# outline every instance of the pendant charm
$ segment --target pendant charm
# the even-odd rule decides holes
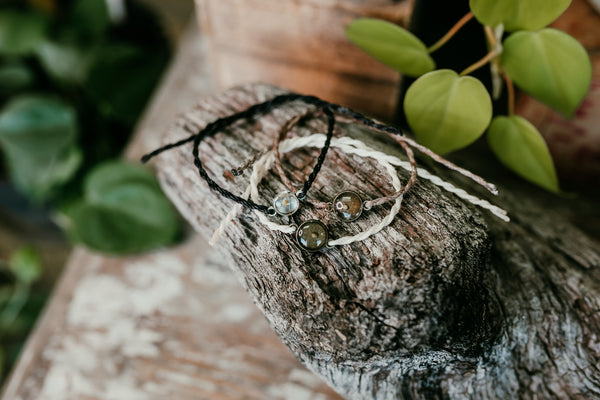
[[[343,191],[336,196],[333,202],[333,207],[336,213],[341,220],[346,222],[350,222],[355,220],[361,216],[363,209],[363,202],[359,194],[353,191]]]
[[[294,214],[298,210],[300,205],[299,200],[296,195],[289,191],[285,191],[278,194],[273,201],[273,207],[278,215],[288,216]]]
[[[310,220],[301,224],[296,231],[296,239],[300,247],[305,250],[311,252],[315,252],[320,250],[326,246],[328,241],[328,235],[327,226],[318,220]]]

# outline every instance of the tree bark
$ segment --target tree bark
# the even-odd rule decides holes
[[[245,210],[230,223],[216,248],[243,283],[282,340],[304,364],[348,399],[413,399],[600,398],[600,254],[598,243],[571,225],[558,210],[540,205],[538,192],[534,195],[501,189],[501,196],[490,200],[510,211],[511,223],[504,222],[421,179],[405,197],[402,210],[390,227],[364,241],[318,253],[301,252],[291,236],[267,230],[252,212]],[[247,176],[225,179],[223,174],[269,146],[283,121],[307,108],[295,103],[254,121],[242,122],[200,144],[201,158],[210,175],[232,192],[241,194],[248,183]],[[158,156],[158,172],[165,191],[197,232],[209,237],[234,204],[211,191],[195,170],[189,144]],[[391,191],[389,180],[374,161],[331,151],[309,196],[326,201],[345,188],[375,197]],[[201,101],[198,106],[181,116],[165,136],[168,143],[188,136],[210,122],[283,92],[268,85],[247,85]],[[302,183],[315,163],[317,149],[296,151],[285,158],[284,167],[294,182]],[[337,134],[359,137],[395,155],[399,149],[388,138],[355,124],[338,124]],[[380,206],[350,225],[331,221],[328,228],[337,235],[346,235],[368,228],[390,211],[388,206]],[[276,174],[270,173],[260,186],[261,204],[267,204],[284,188]],[[484,197],[482,191],[454,174],[451,178],[467,190]],[[320,216],[308,208],[295,217],[295,223]],[[325,130],[322,122],[310,122],[301,134]],[[406,181],[409,174],[399,169],[400,178]]]

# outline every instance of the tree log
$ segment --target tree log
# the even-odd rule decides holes
[[[301,252],[291,236],[267,230],[248,209],[230,223],[216,248],[249,291],[275,331],[301,361],[347,399],[521,398],[600,399],[600,253],[598,243],[568,223],[557,211],[520,192],[503,191],[493,201],[509,210],[513,222],[504,222],[421,179],[406,196],[400,213],[388,228],[364,241],[318,253]],[[242,193],[248,182],[247,176],[225,179],[223,174],[269,146],[283,121],[307,108],[295,103],[254,121],[242,122],[200,144],[200,156],[210,175],[233,193]],[[209,237],[234,204],[211,191],[194,169],[189,144],[158,156],[158,171],[164,189],[186,219],[203,235]],[[328,157],[310,195],[326,201],[343,189],[353,189],[374,198],[390,191],[389,179],[373,160],[344,155],[332,150]],[[166,135],[167,143],[186,137],[212,121],[283,92],[268,85],[247,85],[204,100],[196,107],[180,117]],[[295,182],[302,183],[316,161],[317,150],[296,151],[285,158],[284,167]],[[359,137],[395,155],[399,148],[384,136],[354,124],[339,124],[337,134]],[[352,224],[330,223],[330,230],[338,235],[355,233],[377,223],[390,209],[382,205]],[[276,174],[270,173],[260,186],[261,204],[267,204],[284,188]],[[302,135],[324,130],[323,122],[315,121],[302,128]],[[470,191],[485,195],[460,177],[451,178]],[[317,215],[311,210],[303,210],[295,219],[296,223]],[[409,174],[399,169],[400,178],[406,180]]]

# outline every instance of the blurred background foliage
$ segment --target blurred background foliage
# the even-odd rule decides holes
[[[171,56],[170,44],[154,12],[144,4],[131,0],[0,0],[0,226],[0,273],[0,383],[13,362],[47,298],[54,277],[45,278],[46,261],[43,252],[27,245],[21,246],[5,231],[12,229],[38,247],[51,246],[62,263],[68,251],[64,238],[83,243],[93,249],[110,253],[126,253],[140,251],[170,243],[177,238],[179,229],[177,215],[162,193],[153,175],[141,167],[117,161]]]

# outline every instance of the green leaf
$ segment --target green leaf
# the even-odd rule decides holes
[[[48,155],[38,156],[26,152],[16,151],[7,152],[6,156],[8,163],[11,178],[15,185],[24,193],[34,201],[38,202],[50,199],[56,193],[57,189],[66,183],[74,176],[81,164],[82,160],[82,154],[79,148],[74,146],[54,155]]]
[[[86,178],[84,201],[70,209],[70,216],[72,220],[71,234],[73,238],[98,251],[122,254],[142,251],[173,242],[179,230],[177,214],[161,190],[154,176],[141,167],[121,162],[109,162],[96,167]]]
[[[404,108],[407,120],[411,128],[420,142],[434,151],[441,154],[453,151],[464,147],[470,144],[480,137],[488,126],[492,116],[492,104],[489,94],[482,83],[478,80],[469,76],[460,77],[456,72],[449,70],[438,70],[422,76],[411,85],[406,94],[404,102]]]
[[[68,105],[56,99],[39,96],[21,96],[12,100],[0,113],[0,146],[3,148],[10,172],[11,178],[17,187],[35,201],[41,201],[46,200],[52,196],[57,188],[67,182],[75,173],[81,163],[82,157],[80,150],[76,146],[77,127],[75,111]]]
[[[42,270],[40,257],[37,251],[32,247],[26,246],[28,247],[22,247],[16,250],[11,256],[9,262],[9,267],[19,282],[29,285],[36,281],[41,275]]]
[[[492,122],[488,134],[488,140],[490,147],[503,164],[524,178],[554,193],[559,191],[558,181],[552,159],[546,144],[539,132],[529,121],[519,116],[498,116]]]
[[[117,190],[128,185],[143,185],[148,186],[154,189],[160,190],[158,183],[155,177],[142,167],[121,162],[108,162],[103,164],[100,170],[87,176],[85,184],[85,194],[87,199],[91,202],[102,202],[105,194]]]
[[[0,53],[6,55],[26,55],[32,53],[45,36],[46,30],[46,21],[42,16],[35,14],[12,11],[2,11],[0,14]]]
[[[4,95],[9,95],[13,93],[27,88],[33,84],[35,79],[34,75],[31,70],[21,63],[6,63],[0,66],[0,93]]]
[[[423,42],[410,32],[396,25],[386,21],[369,18],[361,18],[353,21],[346,27],[345,34],[350,41],[382,63],[406,75],[416,77],[422,75],[435,69],[435,64]]]
[[[80,84],[84,82],[91,64],[91,58],[90,53],[85,52],[73,45],[58,43],[56,42],[46,41],[41,43],[36,52],[41,63],[48,74],[54,79],[65,82]]]
[[[518,32],[511,35],[504,43],[504,51],[502,55],[501,64],[507,73],[521,89],[568,117],[572,116],[589,90],[592,76],[592,68],[590,59],[586,51],[578,41],[569,35],[556,29],[547,28],[536,32]]]
[[[476,17],[482,24],[494,27],[502,22],[507,31],[524,30],[538,30],[548,25],[564,12],[572,1],[570,0],[470,0],[470,7]]]
[[[75,139],[77,131],[76,116],[74,109],[61,101],[52,98],[40,96],[19,96],[10,101],[0,112],[0,144],[9,152],[14,151],[19,152],[19,155],[26,154],[37,157],[51,157],[71,146]]]

